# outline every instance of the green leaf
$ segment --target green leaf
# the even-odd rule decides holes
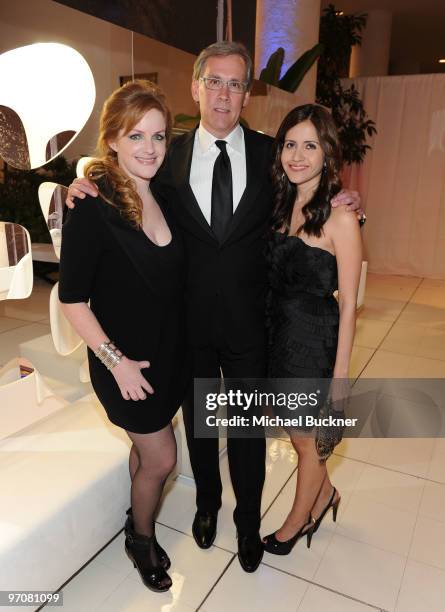
[[[286,72],[279,82],[279,87],[287,91],[294,93],[297,89],[304,77],[308,71],[323,52],[324,48],[322,44],[318,43],[312,48],[304,53]]]
[[[259,79],[260,80],[269,84],[277,86],[279,82],[282,66],[284,59],[285,53],[284,49],[280,47],[271,55],[269,59],[265,68],[261,71]]]

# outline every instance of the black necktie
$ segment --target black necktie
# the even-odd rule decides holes
[[[222,140],[216,140],[215,145],[220,149],[220,153],[217,158],[214,165],[212,185],[211,210],[211,227],[219,242],[222,242],[224,235],[233,213],[232,173],[230,160],[226,148],[226,141]]]

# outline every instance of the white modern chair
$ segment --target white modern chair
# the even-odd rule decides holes
[[[33,285],[33,273],[31,243],[29,232],[22,225],[6,222],[0,222],[0,300],[13,299],[26,299],[31,293]]]

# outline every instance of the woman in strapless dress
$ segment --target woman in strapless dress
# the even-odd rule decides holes
[[[285,117],[276,135],[272,176],[276,192],[268,249],[270,289],[268,312],[269,330],[269,378],[287,379],[286,386],[294,381],[293,387],[326,387],[330,383],[330,398],[321,408],[321,415],[334,403],[337,407],[346,387],[355,328],[355,312],[362,257],[361,237],[357,217],[343,206],[332,208],[329,200],[340,191],[341,149],[335,124],[329,112],[321,106],[308,104],[294,109]],[[264,539],[266,551],[275,554],[288,554],[300,537],[306,534],[308,547],[326,512],[332,507],[335,521],[340,495],[331,483],[326,468],[326,460],[341,437],[338,430],[318,430],[317,436],[304,426],[287,431],[298,456],[298,476],[295,498],[291,509],[281,528]],[[323,379],[319,385],[307,379]],[[338,288],[338,302],[333,295]]]

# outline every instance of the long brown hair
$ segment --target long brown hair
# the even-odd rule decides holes
[[[117,138],[120,133],[127,134],[149,110],[156,109],[160,111],[166,120],[166,141],[168,145],[170,139],[172,123],[171,116],[163,93],[156,85],[146,80],[135,80],[124,85],[113,92],[105,102],[101,113],[97,146],[99,157],[88,163],[84,170],[84,176],[96,183],[102,179],[106,180],[107,194],[98,186],[101,197],[110,204],[118,208],[122,216],[134,226],[138,227],[142,226],[142,202],[137,192],[135,182],[118,166],[117,153],[107,144]]]
[[[303,231],[308,235],[321,236],[323,227],[331,213],[330,199],[339,192],[341,188],[340,172],[342,164],[341,147],[335,123],[331,115],[324,107],[313,104],[306,104],[295,108],[289,112],[280,126],[275,139],[273,152],[272,179],[275,192],[275,203],[272,215],[271,230],[289,232],[294,204],[298,194],[298,188],[296,184],[290,182],[283,168],[281,161],[281,156],[287,132],[296,125],[309,119],[315,127],[324,155],[324,163],[319,185],[310,201],[303,206],[302,211],[305,221],[298,229],[297,233]]]

